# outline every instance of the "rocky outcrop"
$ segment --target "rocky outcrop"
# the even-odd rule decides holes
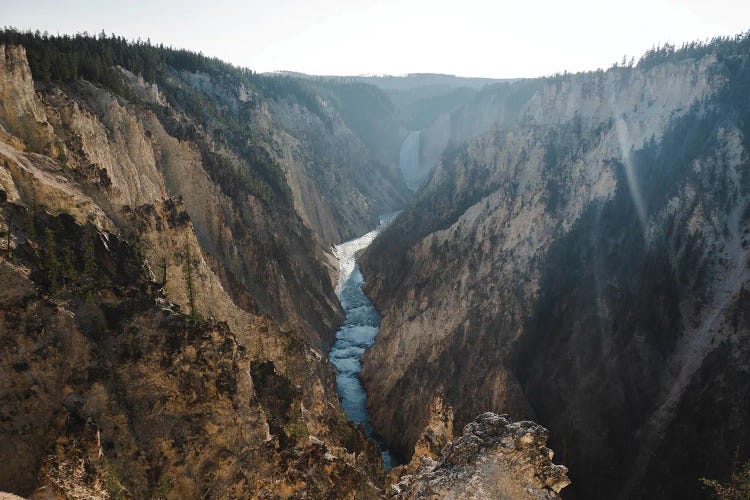
[[[623,498],[646,497],[654,490],[667,496],[698,497],[697,477],[727,474],[734,447],[750,438],[739,421],[747,421],[750,409],[731,394],[745,394],[740,383],[726,383],[715,397],[704,394],[709,378],[744,372],[748,364],[737,344],[747,326],[735,312],[748,285],[748,210],[746,105],[739,97],[746,82],[747,37],[740,40],[655,61],[647,58],[637,67],[553,78],[536,83],[538,89],[525,98],[515,120],[498,122],[497,128],[459,146],[449,147],[416,201],[368,248],[361,260],[369,294],[383,316],[378,342],[364,357],[362,374],[375,427],[389,445],[409,456],[431,416],[430,406],[437,394],[452,408],[454,426],[462,426],[482,411],[510,412],[551,428],[552,443],[571,470],[571,494],[598,499],[606,492],[622,492]],[[689,441],[702,443],[705,456],[666,481],[655,472],[682,460],[666,453]],[[722,401],[722,431],[713,431],[685,403],[700,400]],[[714,362],[717,355],[727,363],[722,369]],[[716,432],[734,437],[716,440]]]
[[[0,130],[13,131],[18,138],[33,151],[40,153],[44,153],[52,141],[52,130],[48,123],[43,109],[37,102],[34,91],[34,84],[32,75],[26,60],[26,54],[23,47],[0,44],[0,86],[2,98],[0,102]]]
[[[441,395],[436,395],[428,409],[429,415],[429,419],[414,447],[413,457],[420,457],[426,456],[433,459],[437,458],[448,442],[452,440],[454,436],[453,416],[453,408],[445,404]],[[413,458],[410,464],[414,462]]]
[[[421,465],[415,472],[403,475],[386,490],[388,498],[451,498],[533,500],[561,498],[558,493],[570,483],[566,468],[552,463],[553,452],[545,446],[548,438],[547,429],[528,421],[510,423],[507,416],[485,412],[463,428],[463,435],[448,443],[437,460],[424,456],[419,459]]]

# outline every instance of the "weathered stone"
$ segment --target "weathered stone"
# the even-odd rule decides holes
[[[549,449],[544,446],[548,437],[548,430],[531,422],[509,423],[507,415],[484,413],[464,427],[463,435],[450,442],[437,460],[422,456],[418,469],[400,476],[386,490],[386,495],[395,498],[458,498],[519,500],[560,498],[557,494],[570,483],[565,466],[551,464]]]

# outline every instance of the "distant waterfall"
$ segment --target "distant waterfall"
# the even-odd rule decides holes
[[[399,155],[399,162],[400,168],[409,189],[415,191],[420,187],[423,182],[423,175],[420,169],[420,151],[421,131],[414,131],[409,133],[402,143]]]

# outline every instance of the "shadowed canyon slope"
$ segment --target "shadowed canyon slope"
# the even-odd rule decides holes
[[[750,36],[673,50],[651,51],[635,66],[486,87],[474,100],[453,113],[441,136],[439,123],[422,132],[423,149],[432,141],[441,155],[430,180],[400,217],[372,243],[361,260],[367,291],[383,317],[378,342],[365,354],[362,373],[373,423],[388,444],[408,456],[434,418],[435,400],[451,410],[442,420],[461,426],[485,410],[529,417],[551,429],[551,443],[571,472],[570,498],[692,498],[704,495],[698,477],[727,477],[737,448],[744,458],[750,449],[747,345],[750,332],[750,167],[748,160],[750,113],[745,93],[750,83]],[[482,133],[462,144],[450,141]]]

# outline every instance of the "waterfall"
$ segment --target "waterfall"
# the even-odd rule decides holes
[[[420,166],[420,153],[421,131],[412,131],[406,137],[402,143],[399,155],[399,165],[407,185],[412,191],[416,191],[424,183],[424,175],[421,171]]]

